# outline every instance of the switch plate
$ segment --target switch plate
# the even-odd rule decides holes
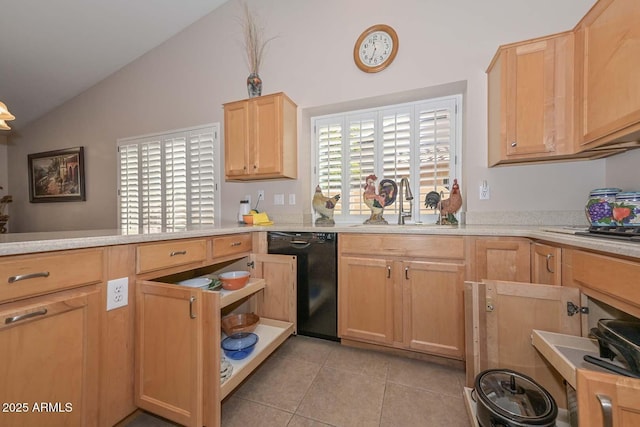
[[[289,194],[289,205],[295,205],[296,203],[296,195],[294,192],[293,194]]]
[[[274,194],[274,205],[284,205],[284,194]]]
[[[107,311],[111,310],[128,305],[128,277],[124,277],[107,281],[107,304],[106,309]]]

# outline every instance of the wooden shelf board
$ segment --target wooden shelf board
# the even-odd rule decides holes
[[[250,279],[246,286],[240,289],[232,291],[224,290],[216,291],[220,293],[220,302],[221,308],[228,306],[265,288],[265,279],[251,278]]]
[[[247,358],[240,360],[234,360],[227,358],[233,367],[233,374],[221,386],[221,399],[223,399],[230,393],[268,357],[272,353],[293,333],[293,323],[285,322],[269,319],[262,318],[259,323],[254,332],[259,336],[259,340],[253,353]],[[221,355],[225,354],[221,350]]]
[[[575,390],[576,388],[576,377],[577,369],[584,369],[606,373],[612,372],[604,369],[583,360],[583,356],[587,354],[599,358],[599,348],[597,340],[588,338],[568,335],[537,330],[532,330],[532,344],[562,376]],[[623,367],[619,362],[606,360],[609,362],[617,365]]]

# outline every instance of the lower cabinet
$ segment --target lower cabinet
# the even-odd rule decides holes
[[[599,427],[603,426],[620,427],[635,427],[640,425],[640,380],[579,369],[577,373],[578,415],[581,427]]]
[[[45,426],[50,425],[73,426],[89,426],[98,424],[98,386],[100,293],[97,285],[74,289],[0,305],[0,403],[0,423],[4,426]]]
[[[463,258],[464,244],[462,238],[419,236],[378,236],[375,245],[366,244],[366,237],[343,235],[340,240],[339,275],[339,333],[341,338],[377,344],[462,360],[464,356],[463,286],[465,270]],[[460,255],[460,259],[450,258],[443,259],[431,258],[439,245],[445,256]],[[364,254],[365,244],[368,251],[373,246],[382,255]],[[398,252],[403,240],[411,254]],[[425,257],[419,257],[421,249]]]
[[[252,277],[245,287],[236,291],[212,291],[195,289],[157,281],[138,281],[136,292],[136,333],[135,394],[137,406],[150,412],[186,426],[218,426],[220,422],[220,401],[228,394],[294,332],[295,317],[280,319],[267,318],[263,309],[268,309],[271,298],[295,302],[295,285],[296,269],[295,258],[282,255],[251,255],[248,263],[253,266]],[[221,311],[244,303],[248,304],[262,317],[255,331],[260,338],[254,351],[248,358],[238,361],[230,361],[234,367],[232,376],[220,385],[221,335]],[[287,312],[285,316],[295,316],[295,311]],[[277,283],[270,280],[276,277],[280,278]]]
[[[524,238],[510,237],[482,237],[475,240],[475,279],[480,281],[486,279],[525,282],[530,282],[531,276],[530,241]]]
[[[581,336],[582,324],[581,314],[570,314],[567,309],[569,302],[579,307],[581,298],[579,288],[487,280],[482,282],[469,282],[465,284],[465,311],[467,344],[467,385],[471,385],[476,375],[486,369],[503,368],[512,369],[531,377],[551,393],[560,406],[566,408],[566,395],[562,377],[531,344],[533,329],[578,336]]]

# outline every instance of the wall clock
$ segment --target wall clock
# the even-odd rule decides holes
[[[390,65],[395,58],[398,51],[399,44],[397,35],[394,29],[387,25],[379,24],[370,27],[363,32],[357,40],[354,47],[354,60],[359,69],[365,72],[372,73],[381,71]]]

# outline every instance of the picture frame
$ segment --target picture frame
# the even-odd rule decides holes
[[[84,155],[83,146],[38,153],[28,154],[29,182],[29,195],[31,203],[58,202],[86,201],[85,186]]]

